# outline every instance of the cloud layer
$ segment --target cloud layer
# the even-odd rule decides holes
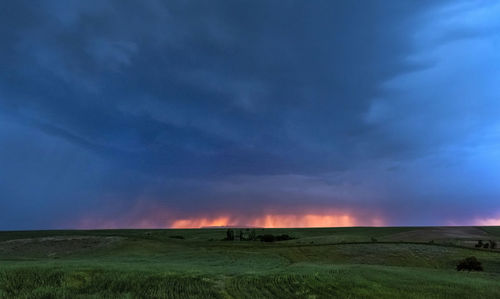
[[[371,224],[376,218],[386,225],[417,225],[489,223],[500,218],[500,149],[500,90],[499,85],[500,5],[494,2],[360,1],[292,1],[263,4],[252,1],[224,1],[201,3],[178,1],[47,1],[41,2],[19,1],[0,3],[0,229],[79,227],[173,226],[176,221],[227,218],[227,223],[251,224],[269,214],[307,224],[305,215],[328,216],[349,215],[353,225]]]

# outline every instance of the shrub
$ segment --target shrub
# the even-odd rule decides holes
[[[457,264],[456,269],[458,271],[464,271],[466,270],[470,272],[471,271],[483,271],[483,266],[482,268],[481,262],[478,261],[476,257],[472,256],[466,258],[462,260]]]
[[[484,245],[483,244],[482,240],[478,240],[477,244],[475,246],[476,248],[480,248]]]
[[[490,244],[489,243],[485,243],[483,246],[483,248],[488,249]]]
[[[371,238],[371,242],[377,242],[378,240],[376,238],[372,237]]]
[[[186,239],[181,235],[171,235],[173,236],[169,236],[169,238],[178,239]]]
[[[281,234],[283,235],[279,235],[275,237],[276,241],[283,241],[290,240],[294,239],[294,238],[286,234]]]
[[[279,235],[275,236],[271,234],[267,234],[263,235],[260,235],[256,238],[259,239],[263,242],[267,242],[282,241],[296,239],[286,234]]]
[[[493,240],[488,241],[490,242],[490,247],[491,249],[495,249],[496,247],[496,242]]]

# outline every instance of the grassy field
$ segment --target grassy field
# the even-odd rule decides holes
[[[51,231],[0,232],[0,297],[11,298],[151,298],[378,298],[382,297],[405,298],[500,298],[500,249],[478,249],[474,246],[478,240],[500,242],[500,227],[403,227],[373,228],[352,228],[280,229],[255,229],[258,235],[271,234],[276,235],[287,234],[295,239],[270,243],[257,241],[223,241],[227,229]],[[460,259],[473,255],[482,262],[485,272],[457,272],[455,268]],[[236,237],[240,230],[234,229]],[[242,228],[245,235],[250,232]]]

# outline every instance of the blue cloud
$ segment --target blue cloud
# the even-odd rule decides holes
[[[119,218],[139,202],[164,206],[183,215],[214,211],[230,205],[236,214],[246,210],[258,214],[273,206],[294,211],[305,205],[360,210],[370,209],[385,217],[388,224],[442,224],[462,218],[465,210],[480,218],[494,218],[499,211],[494,200],[500,193],[495,184],[498,162],[499,110],[497,85],[499,57],[497,53],[500,5],[494,3],[399,1],[305,3],[297,1],[264,5],[250,1],[209,3],[110,1],[48,1],[35,5],[26,1],[0,3],[0,125],[1,148],[0,228],[29,228],[77,225],[70,221],[99,210],[101,214]],[[452,201],[456,208],[442,212]]]

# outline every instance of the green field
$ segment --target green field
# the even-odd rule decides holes
[[[256,234],[287,234],[296,239],[276,242],[244,241],[223,241],[227,229],[48,231],[0,232],[0,298],[114,298],[118,297],[135,298],[376,298],[384,297],[405,298],[500,298],[500,249],[478,249],[474,247],[478,240],[500,242],[500,227],[399,227],[373,228],[358,227],[354,228],[280,229],[256,229]],[[485,272],[457,272],[455,268],[460,259],[473,255],[482,262]],[[237,237],[240,229],[234,229]],[[250,232],[242,228],[245,234]]]

